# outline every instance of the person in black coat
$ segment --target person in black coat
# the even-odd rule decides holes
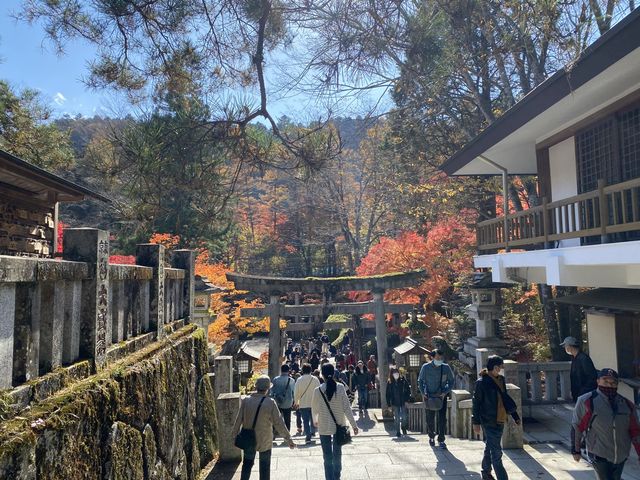
[[[394,418],[396,429],[396,435],[399,439],[403,435],[407,434],[407,404],[411,396],[411,386],[405,377],[400,374],[397,368],[391,366],[389,373],[389,378],[387,383],[386,396],[387,404],[394,408]]]
[[[565,338],[560,345],[564,347],[567,354],[571,355],[572,358],[570,376],[571,386],[571,394],[574,402],[582,395],[597,389],[597,372],[593,363],[590,357],[580,349],[580,342],[575,338],[570,336]]]
[[[508,416],[511,415],[516,424],[520,424],[520,418],[517,412],[517,406],[507,393],[503,370],[504,361],[501,357],[494,355],[488,358],[486,368],[481,371],[475,386],[473,400],[472,421],[475,434],[479,434],[482,428],[486,445],[482,462],[481,479],[493,479],[492,468],[495,472],[497,480],[507,480],[508,476],[502,462],[502,453],[501,440],[504,427],[508,420]]]

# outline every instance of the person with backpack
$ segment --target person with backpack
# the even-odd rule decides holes
[[[284,363],[281,367],[281,375],[274,378],[271,390],[271,396],[275,401],[282,415],[287,431],[290,431],[291,423],[291,413],[293,404],[295,381],[290,375],[290,366]]]
[[[487,360],[486,368],[482,370],[476,383],[472,403],[472,421],[475,434],[479,434],[481,430],[484,434],[485,447],[481,467],[481,480],[495,480],[491,472],[495,472],[497,480],[508,480],[508,476],[502,462],[502,449],[501,442],[503,431],[509,415],[513,418],[516,424],[520,425],[520,418],[517,412],[517,406],[514,400],[507,394],[503,368],[504,362],[499,355],[491,355]]]
[[[430,446],[435,446],[435,438],[437,430],[437,437],[440,449],[446,449],[445,436],[447,407],[448,395],[454,387],[455,383],[453,372],[450,366],[444,362],[444,353],[437,349],[432,352],[433,356],[433,360],[422,365],[418,378],[418,384],[423,396],[426,410],[427,430],[429,437],[429,442]]]
[[[254,432],[254,439],[243,448],[243,460],[240,480],[249,480],[255,460],[256,452],[259,452],[259,480],[270,480],[270,467],[272,448],[272,433],[274,428],[283,436],[288,443],[289,447],[293,449],[295,445],[281,417],[277,406],[274,400],[267,396],[271,383],[268,376],[264,375],[257,378],[255,385],[257,392],[242,399],[239,411],[234,423],[232,434],[234,438],[243,430],[250,430]]]
[[[577,463],[581,458],[580,446],[584,438],[586,454],[592,465],[599,480],[621,480],[622,473],[632,445],[640,456],[640,427],[636,414],[635,405],[624,397],[617,393],[618,385],[618,373],[610,368],[604,368],[597,373],[597,389],[582,395],[578,398],[573,414],[572,424],[575,434],[571,442],[572,456]]]
[[[322,373],[325,383],[315,389],[312,399],[312,416],[319,433],[323,455],[325,480],[340,480],[341,474],[341,459],[342,445],[347,441],[346,422],[350,423],[353,429],[354,435],[358,435],[358,428],[349,403],[344,385],[335,381],[335,368],[329,363],[322,366]]]
[[[407,435],[407,404],[411,396],[411,386],[404,376],[402,376],[397,368],[391,366],[387,383],[386,396],[387,404],[394,408],[394,419],[396,430],[396,435],[399,439],[403,434]]]
[[[311,402],[315,389],[320,386],[320,382],[316,377],[312,375],[312,366],[305,363],[302,367],[302,376],[296,382],[294,393],[294,404],[297,406],[302,418],[306,443],[310,443],[312,438],[315,433],[315,429],[313,424],[311,412]]]

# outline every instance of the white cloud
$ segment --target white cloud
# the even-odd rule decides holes
[[[58,92],[54,95],[53,100],[56,104],[57,104],[61,106],[62,105],[66,102],[67,99],[66,98],[61,92]]]

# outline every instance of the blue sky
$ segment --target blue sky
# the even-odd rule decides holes
[[[84,116],[107,115],[112,111],[113,99],[104,93],[89,90],[82,83],[81,78],[85,75],[87,62],[93,58],[94,50],[91,46],[78,42],[69,43],[66,55],[59,56],[52,44],[44,39],[44,32],[39,25],[30,26],[23,22],[18,22],[9,15],[19,9],[21,0],[1,0],[0,5],[0,78],[9,81],[11,85],[19,89],[30,88],[40,91],[43,101],[49,104],[56,116],[81,114]]]
[[[11,14],[19,11],[22,0],[0,0],[0,79],[7,80],[16,89],[31,88],[41,92],[42,100],[48,104],[57,118],[66,114],[73,116],[80,114],[86,117],[97,115],[115,116],[132,110],[112,93],[88,89],[82,82],[88,71],[87,65],[95,56],[95,49],[87,43],[78,40],[67,43],[65,54],[59,55],[51,42],[45,38],[45,33],[40,25],[30,25],[12,18]],[[273,69],[267,71],[274,89],[270,98],[270,111],[276,118],[286,114],[292,119],[302,121],[321,118],[326,114],[327,102],[307,94],[280,91],[276,88],[278,72]],[[378,102],[382,89],[363,99],[346,98],[329,100],[334,115],[357,115],[370,110]],[[256,92],[249,91],[242,94],[254,97]],[[390,107],[387,99],[383,103],[385,108]],[[273,63],[280,63],[276,57]],[[286,71],[286,59],[283,64]]]

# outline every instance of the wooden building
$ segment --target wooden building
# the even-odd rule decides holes
[[[58,225],[58,206],[60,202],[78,202],[90,197],[109,202],[108,198],[27,162],[0,149],[0,254],[20,256],[52,257],[57,249]]]

